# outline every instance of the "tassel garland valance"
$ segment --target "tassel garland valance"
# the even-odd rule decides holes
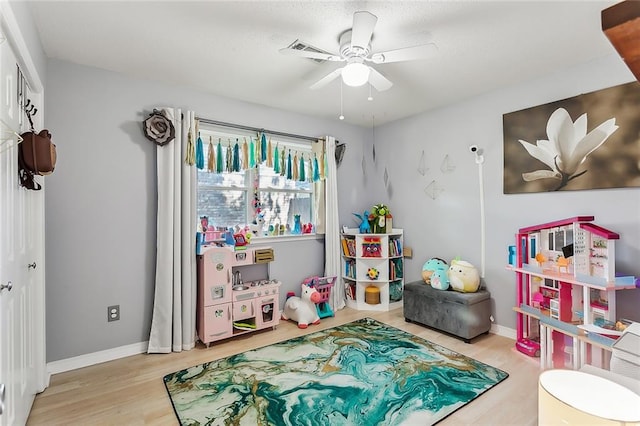
[[[274,173],[292,180],[303,182],[315,182],[326,179],[328,170],[324,149],[319,154],[294,143],[290,145],[279,141],[274,142],[263,133],[254,136],[244,137],[241,143],[240,138],[217,138],[217,144],[212,136],[209,136],[209,143],[204,145],[199,129],[196,139],[190,130],[188,137],[187,151],[185,161],[190,165],[194,165],[199,169],[212,173],[229,173],[245,171],[263,165],[273,169]]]

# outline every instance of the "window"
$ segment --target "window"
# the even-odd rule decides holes
[[[317,168],[320,164],[320,155],[313,150],[315,143],[297,140],[265,136],[264,142],[253,133],[218,128],[201,129],[200,133],[205,161],[204,170],[197,169],[197,211],[199,219],[206,216],[209,224],[219,230],[248,228],[262,236],[309,232],[308,224],[313,223],[315,211],[314,176],[318,178]],[[271,151],[271,166],[267,165],[267,161],[260,161],[262,156],[260,150],[264,145],[266,158]],[[212,147],[215,159],[212,172],[208,168],[209,152]],[[295,218],[299,214],[301,227],[297,230]],[[228,172],[228,162],[236,171]],[[264,220],[262,226],[258,217]],[[311,228],[315,233],[315,223]],[[272,163],[277,159],[278,166]]]

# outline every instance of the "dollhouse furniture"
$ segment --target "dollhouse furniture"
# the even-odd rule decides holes
[[[279,295],[280,281],[269,279],[269,263],[274,260],[273,250],[269,248],[249,248],[239,251],[234,250],[233,246],[214,246],[201,247],[201,252],[197,256],[197,329],[199,339],[208,346],[211,342],[271,327],[275,329],[280,320]]]
[[[541,368],[563,368],[569,366],[576,370],[586,363],[598,362],[606,366],[614,339],[610,337],[621,334],[611,328],[616,321],[615,291],[635,288],[635,277],[615,276],[615,241],[619,239],[619,235],[592,223],[594,216],[579,216],[571,218],[523,228],[516,235],[516,257],[515,266],[506,267],[516,273],[517,296],[516,348],[529,356],[541,356]]]
[[[479,335],[488,333],[491,327],[491,313],[490,294],[487,290],[481,289],[474,293],[465,293],[449,290],[441,290],[435,289],[421,280],[405,284],[403,300],[405,320],[427,326],[453,335],[461,338],[467,343]]]
[[[404,281],[403,276],[403,231],[399,229],[392,229],[386,234],[373,234],[369,233],[361,234],[357,228],[345,230],[341,236],[342,252],[341,260],[342,264],[342,278],[345,290],[347,306],[354,309],[376,311],[387,311],[401,307]],[[380,296],[374,300],[367,298],[367,294],[375,292]]]

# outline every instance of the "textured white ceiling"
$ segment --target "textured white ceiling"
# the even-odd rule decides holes
[[[363,126],[378,125],[462,100],[491,90],[516,84],[615,52],[601,30],[600,12],[616,1],[475,1],[199,1],[29,1],[46,54],[50,57],[114,71],[133,76],[189,86],[206,92],[282,109],[336,120],[340,112],[340,79],[314,92],[308,86],[342,63],[318,64],[310,60],[282,55],[277,51],[297,39],[329,52],[338,52],[338,34],[352,26],[353,12],[364,9],[378,16],[372,43],[373,53],[433,41],[440,49],[435,57],[418,61],[376,65],[377,69],[395,84],[389,91],[373,94],[374,101],[367,101],[368,85],[358,88],[344,87],[344,121]]]

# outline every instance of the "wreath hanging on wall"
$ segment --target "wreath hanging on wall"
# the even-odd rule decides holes
[[[175,129],[171,120],[168,118],[163,110],[154,109],[148,118],[143,121],[143,131],[145,136],[150,140],[160,146],[164,146],[175,138]]]

